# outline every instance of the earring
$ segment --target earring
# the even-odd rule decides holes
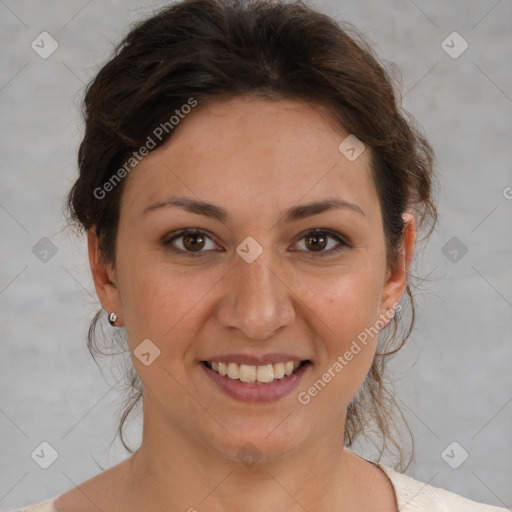
[[[115,326],[117,318],[117,316],[115,312],[111,312],[108,318],[109,322],[112,326]]]

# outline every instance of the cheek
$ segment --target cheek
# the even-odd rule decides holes
[[[147,393],[151,395],[153,400],[166,402],[164,408],[167,412],[175,410],[170,404],[183,402],[183,388],[181,383],[187,382],[191,359],[188,355],[194,347],[193,342],[205,320],[198,317],[203,309],[201,304],[216,281],[203,276],[194,280],[177,268],[154,262],[150,265],[136,265],[124,268],[125,275],[130,276],[122,290],[122,298],[128,344],[130,348],[134,365]],[[143,359],[138,359],[138,354],[151,353],[150,364],[146,366]],[[148,339],[153,343],[148,345],[140,344]],[[195,413],[192,406],[189,414]]]
[[[318,301],[316,306],[323,321],[328,325],[329,329],[322,329],[319,351],[320,356],[312,377],[299,391],[299,401],[303,404],[310,404],[324,420],[328,424],[336,419],[346,408],[363,384],[374,359],[379,332],[374,328],[379,295],[374,285],[348,278],[333,283],[333,291],[326,300]]]
[[[120,280],[123,284],[121,291],[122,304],[129,344],[132,349],[144,339],[148,338],[155,342],[163,353],[177,353],[186,350],[185,342],[181,343],[180,339],[193,337],[200,327],[197,315],[204,315],[204,308],[209,294],[215,287],[222,275],[219,271],[207,272],[193,272],[149,257],[144,263],[142,258],[134,258],[129,261],[120,262],[119,269]]]
[[[369,267],[360,271],[354,270],[330,279],[324,290],[315,294],[308,292],[307,304],[317,315],[322,322],[318,322],[319,327],[322,323],[327,327],[321,328],[321,345],[320,349],[324,356],[321,360],[319,371],[323,376],[322,380],[330,382],[335,380],[339,385],[330,386],[333,391],[336,387],[341,396],[352,397],[363,381],[373,361],[378,338],[378,326],[380,299],[381,295],[380,278],[381,273],[378,269],[372,272]],[[342,393],[338,390],[343,387]]]
[[[308,292],[309,287],[305,286],[304,291],[310,306],[314,309],[330,328],[332,334],[338,336],[339,343],[346,342],[347,338],[356,336],[366,328],[375,324],[379,314],[382,289],[380,285],[381,275],[380,270],[372,270],[369,266],[360,270],[352,269],[341,272],[337,275],[333,274],[323,285],[319,291],[315,293]],[[319,288],[318,280],[314,285]]]

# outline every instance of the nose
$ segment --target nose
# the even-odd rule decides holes
[[[293,302],[294,295],[281,268],[269,256],[270,251],[264,251],[253,263],[248,263],[241,258],[235,263],[235,268],[225,276],[223,294],[217,309],[217,318],[223,328],[238,332],[239,336],[247,339],[263,341],[269,339],[285,327],[291,325],[296,317]]]

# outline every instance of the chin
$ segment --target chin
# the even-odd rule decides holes
[[[283,419],[287,416],[285,414],[278,419],[275,418],[271,421],[245,424],[245,429],[238,421],[236,429],[233,425],[225,425],[226,430],[234,435],[230,436],[223,429],[221,438],[208,437],[205,443],[215,452],[232,461],[240,461],[249,468],[258,463],[269,462],[281,459],[294,452],[306,441],[304,433],[300,436],[301,429],[296,425],[294,429],[290,424],[285,429]]]

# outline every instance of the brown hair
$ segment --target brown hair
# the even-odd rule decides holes
[[[84,100],[85,133],[78,152],[79,176],[69,194],[67,204],[70,221],[84,230],[95,227],[106,262],[114,264],[120,201],[125,180],[113,187],[106,197],[98,198],[94,191],[103,186],[144,143],[152,132],[193,97],[198,103],[245,94],[258,95],[269,99],[292,98],[327,105],[334,119],[372,150],[372,175],[380,200],[388,263],[392,268],[403,240],[404,230],[402,215],[408,208],[414,211],[420,231],[430,226],[425,238],[430,235],[436,223],[437,213],[433,195],[435,180],[433,151],[411,118],[398,106],[395,80],[389,72],[378,62],[370,45],[349,23],[340,23],[297,0],[283,2],[268,0],[188,0],[167,7],[134,27],[117,47],[114,54],[88,86]],[[389,338],[379,346],[390,350],[377,353],[364,385],[348,407],[345,442],[349,447],[360,434],[368,434],[373,425],[381,441],[381,456],[390,441],[398,450],[402,461],[401,443],[394,439],[392,414],[396,405],[393,393],[385,389],[383,376],[387,357],[400,349],[412,331],[415,317],[414,300],[409,283],[407,289],[411,315],[408,327],[402,328],[402,313],[397,313],[387,331]],[[123,440],[123,426],[128,415],[142,396],[141,382],[130,364],[128,378],[131,392],[117,430],[125,448],[132,452]],[[93,319],[89,331],[88,347],[92,355],[101,351],[97,346],[95,332],[101,311]],[[157,143],[157,148],[173,135],[170,129]]]

